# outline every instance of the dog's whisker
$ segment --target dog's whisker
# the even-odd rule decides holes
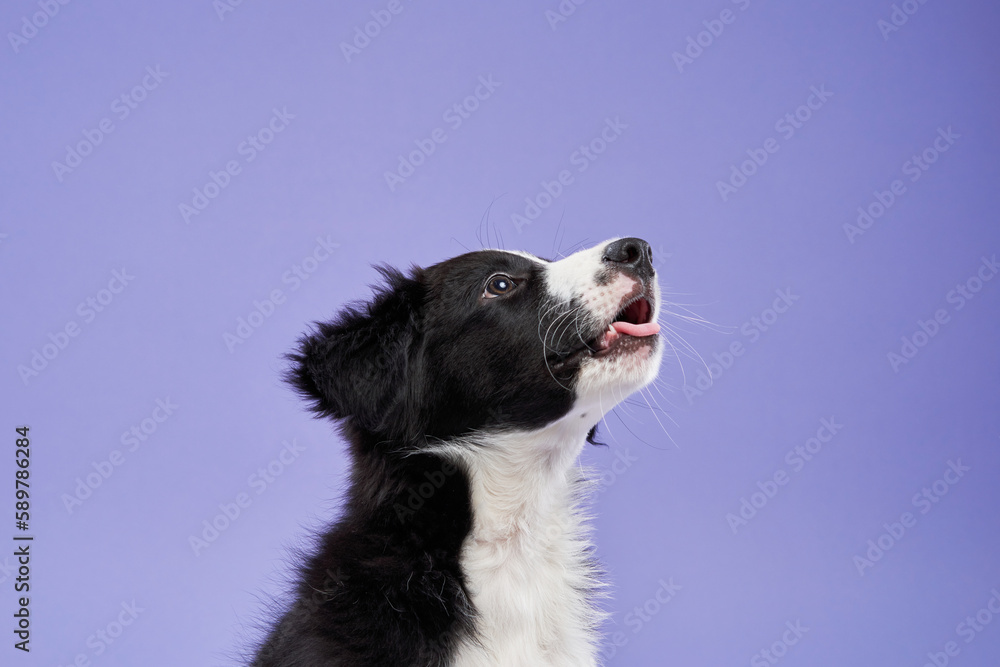
[[[654,410],[648,399],[644,390],[640,390],[639,393],[646,401],[650,411],[653,415],[664,434],[667,436],[677,449],[681,449],[668,430],[660,420],[656,410]],[[668,414],[667,418],[671,418]],[[662,409],[658,410],[662,412]],[[676,427],[676,422],[674,422],[674,423]]]

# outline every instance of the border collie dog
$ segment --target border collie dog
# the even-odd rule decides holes
[[[601,587],[580,502],[587,486],[577,459],[604,414],[657,376],[663,347],[658,332],[659,291],[648,242],[620,237],[554,262],[521,252],[486,250],[472,252],[408,274],[382,268],[384,283],[369,302],[347,307],[332,322],[318,324],[290,357],[288,378],[319,415],[334,419],[349,445],[353,464],[342,516],[321,536],[299,574],[295,600],[271,630],[251,663],[256,667],[595,667],[603,615],[594,602]]]

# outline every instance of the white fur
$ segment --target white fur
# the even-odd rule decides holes
[[[574,407],[562,418],[536,431],[486,432],[440,445],[440,451],[459,462],[469,473],[474,526],[464,545],[461,560],[475,608],[478,636],[461,644],[453,664],[457,667],[596,667],[601,611],[594,606],[591,593],[601,588],[587,564],[589,529],[578,505],[585,483],[577,460],[590,428],[630,393],[650,382],[658,371],[662,344],[625,356],[585,359],[578,378]],[[637,282],[621,275],[607,285],[596,284],[602,269],[603,248],[611,241],[546,265],[549,298],[567,303],[575,299],[599,319],[611,319]],[[655,283],[651,303],[655,317],[659,304]]]
[[[581,250],[561,260],[547,264],[546,269],[547,284],[550,298],[567,302],[576,297],[580,297],[585,289],[596,286],[595,279],[597,274],[602,268],[602,259],[605,247],[617,239],[612,239],[588,249]]]
[[[461,560],[477,615],[478,636],[459,647],[454,663],[458,667],[517,667],[524,666],[595,667],[598,631],[603,616],[580,591],[599,588],[587,566],[588,533],[576,502],[582,490],[582,474],[575,462],[591,424],[576,411],[539,431],[490,435],[448,445],[448,450],[463,462],[471,480],[474,527],[463,548]]]

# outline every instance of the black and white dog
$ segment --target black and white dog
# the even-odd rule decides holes
[[[659,292],[649,245],[638,238],[620,238],[551,262],[523,252],[484,250],[465,254],[407,275],[384,268],[385,283],[370,302],[348,308],[301,340],[288,378],[321,415],[336,419],[349,445],[354,467],[342,517],[321,537],[301,572],[295,601],[271,631],[252,662],[255,667],[443,666],[484,667],[595,666],[602,615],[593,600],[600,586],[579,502],[585,483],[576,458],[606,412],[657,376],[663,346],[658,335]]]

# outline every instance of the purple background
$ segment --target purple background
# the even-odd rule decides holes
[[[772,646],[786,665],[922,665],[953,640],[961,667],[996,665],[1000,655],[1000,617],[970,636],[960,623],[986,606],[1000,582],[998,279],[977,284],[977,271],[1000,250],[997,222],[997,7],[995,3],[910,0],[892,32],[890,2],[616,2],[592,0],[551,25],[558,2],[401,3],[402,10],[348,61],[341,48],[389,3],[245,2],[220,15],[211,0],[150,4],[70,2],[34,32],[23,27],[41,5],[19,0],[3,6],[0,262],[6,317],[2,353],[3,479],[12,479],[14,426],[29,424],[32,438],[32,653],[12,649],[12,557],[1,559],[3,664],[69,665],[80,655],[100,665],[230,665],[243,639],[253,637],[265,598],[280,591],[289,550],[335,511],[345,469],[342,443],[280,381],[281,358],[308,324],[369,293],[376,262],[428,264],[485,244],[551,256],[619,235],[642,236],[653,245],[663,286],[708,326],[667,315],[664,320],[718,376],[710,387],[695,353],[667,358],[657,387],[616,409],[601,428],[609,447],[584,453],[603,481],[595,503],[597,548],[614,584],[605,654],[609,665],[770,665],[758,652]],[[242,492],[253,502],[198,556],[188,541]],[[383,176],[439,127],[446,140],[393,190]],[[233,159],[241,171],[189,222],[178,210]],[[844,426],[800,471],[785,455],[815,435],[824,417]],[[941,309],[946,320],[910,360],[894,369],[888,357]],[[284,300],[231,352],[224,340],[275,289]],[[238,147],[270,122],[275,109],[295,116],[251,162]],[[121,464],[80,504],[67,509],[64,498],[117,450]],[[513,221],[564,169],[573,179],[528,226]],[[892,524],[908,511],[915,520],[871,568],[857,564]],[[114,127],[72,171],[53,168],[104,119]],[[862,235],[844,230],[897,180],[900,195]],[[573,153],[599,136],[608,118],[625,126],[583,172]],[[99,656],[95,638],[132,601],[143,611]],[[456,128],[443,114],[475,93],[481,76],[496,86]],[[949,469],[949,460],[968,468],[936,503],[913,501]],[[718,192],[734,166],[764,151],[768,159],[734,192]],[[290,275],[317,248],[317,237],[340,246],[298,285]],[[304,449],[268,483],[252,477],[293,441]],[[11,483],[3,486],[4,541],[14,534]],[[153,433],[132,452],[120,438],[143,422]],[[907,162],[927,149],[936,161],[912,181]],[[744,499],[764,505],[743,525],[730,526]],[[782,315],[769,312],[778,289],[797,297]],[[36,352],[54,357],[36,375],[21,376]],[[159,398],[177,406],[162,424],[151,420]],[[102,292],[122,269],[132,279],[116,294]],[[796,110],[805,121],[791,133],[776,122]],[[144,98],[122,119],[122,95]],[[86,299],[114,298],[91,317]],[[679,67],[674,55],[688,48],[697,57]],[[665,604],[660,581],[681,587]],[[730,362],[723,353],[737,341],[744,352]],[[951,292],[971,279],[969,301]],[[809,630],[799,639],[785,630],[796,622]],[[821,105],[811,87],[833,93]],[[59,336],[71,321],[78,336]]]

